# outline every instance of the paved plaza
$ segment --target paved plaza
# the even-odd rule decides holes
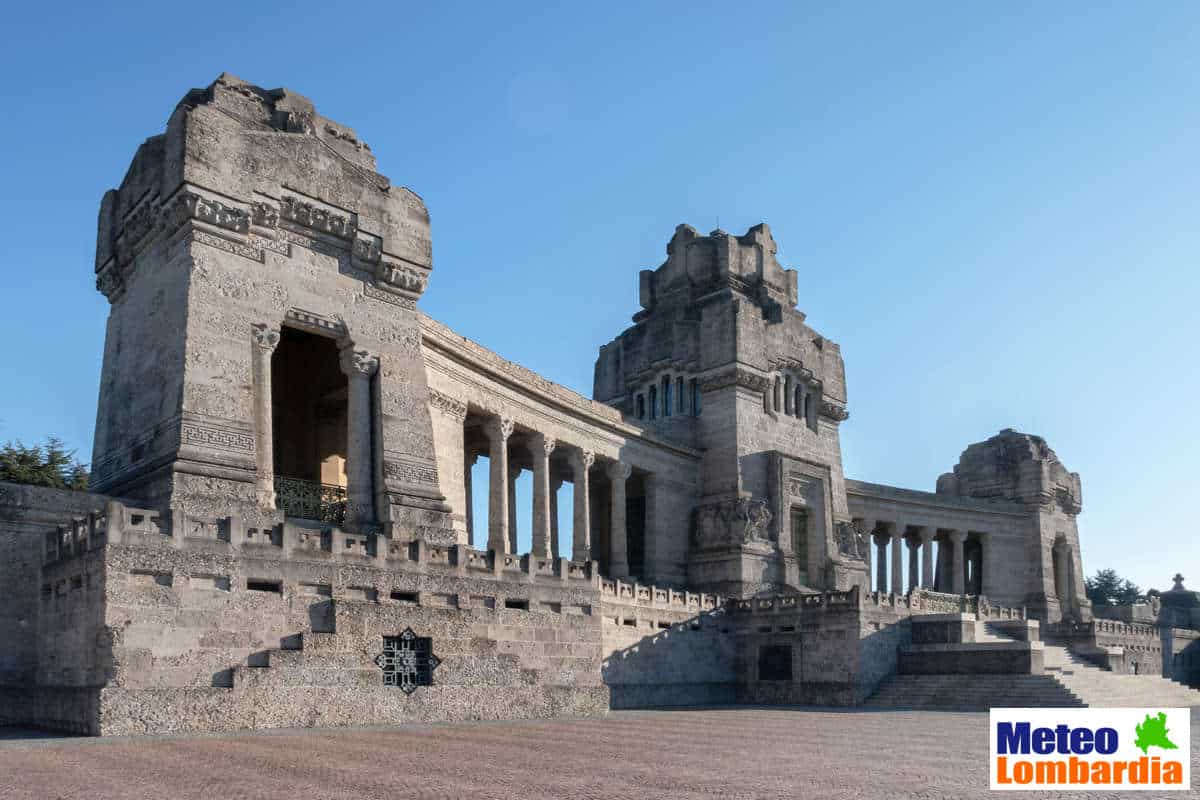
[[[820,711],[785,709],[729,709],[667,712],[616,712],[606,719],[491,723],[460,723],[349,731],[307,731],[171,738],[42,740],[11,737],[0,744],[0,798],[131,798],[297,800],[304,798],[367,800],[374,798],[639,798],[960,798],[987,797],[987,715],[976,713]],[[1060,795],[1074,800],[1111,794],[1072,792]],[[1193,771],[1200,775],[1200,760],[1193,751]],[[1193,738],[1200,737],[1200,725],[1193,719]]]

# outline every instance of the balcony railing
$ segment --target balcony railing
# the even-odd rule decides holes
[[[277,475],[274,482],[276,497],[276,507],[289,517],[338,524],[344,524],[346,517],[347,497],[345,487],[325,484]]]

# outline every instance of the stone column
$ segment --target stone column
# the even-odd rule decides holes
[[[784,413],[789,416],[794,414],[794,399],[793,380],[790,375],[785,377],[784,388]]]
[[[521,470],[510,462],[508,466],[507,504],[508,514],[508,553],[517,553],[517,533],[518,529],[516,493],[516,483]]]
[[[876,591],[884,593],[888,591],[887,548],[887,539],[881,536],[873,536],[876,547]]]
[[[891,576],[890,589],[892,593],[899,594],[904,593],[902,553],[903,537],[906,526],[901,522],[896,522],[892,524],[891,539]]]
[[[967,535],[965,531],[950,531],[949,536],[953,545],[952,576],[952,590],[955,595],[965,595],[964,548],[964,543]]]
[[[559,538],[559,518],[558,495],[564,480],[559,477],[552,480],[550,486],[550,535],[551,557],[556,560],[560,558],[561,544]]]
[[[488,549],[499,554],[509,554],[509,494],[507,442],[513,431],[513,420],[494,417],[488,420],[485,426],[485,430],[489,443],[489,498]]]
[[[472,469],[477,461],[478,453],[467,453],[464,458],[464,474],[465,522],[467,534],[467,546],[474,546],[473,483]]]
[[[980,582],[980,594],[990,597],[992,590],[992,577],[993,573],[991,563],[992,533],[982,531],[979,535],[980,545],[980,566],[979,570]]]
[[[530,447],[533,458],[533,502],[531,548],[531,554],[539,558],[549,558],[551,554],[551,523],[549,457],[556,444],[553,438],[538,433],[531,436]]]
[[[573,452],[571,462],[574,474],[573,499],[573,538],[572,561],[592,561],[590,531],[590,494],[589,471],[594,462],[594,453],[584,448]]]
[[[774,380],[773,387],[773,411],[777,412],[777,413],[782,411],[782,378],[777,375]]]
[[[626,508],[626,481],[631,473],[631,467],[627,464],[617,461],[608,464],[608,473],[611,483],[610,495],[611,499],[610,517],[611,523],[611,535],[610,577],[624,578],[629,576],[629,569],[627,551]]]
[[[922,552],[921,558],[922,570],[922,587],[932,591],[935,585],[934,572],[934,552],[933,547],[937,529],[923,526],[920,530],[920,537]]]
[[[1069,561],[1071,557],[1070,547],[1065,541],[1060,539],[1053,546],[1054,554],[1058,557],[1053,559],[1055,576],[1055,591],[1058,601],[1061,615],[1064,619],[1071,616],[1072,604],[1070,581]]]
[[[273,422],[271,368],[272,355],[280,339],[280,331],[265,324],[255,324],[252,329],[252,356],[253,404],[256,439],[256,496],[259,507],[274,510],[275,502],[273,459]]]
[[[358,523],[373,522],[373,467],[371,433],[373,426],[371,403],[371,378],[378,369],[379,359],[364,350],[355,350],[351,344],[341,349],[341,368],[348,377],[348,390],[347,413],[348,423],[346,468],[347,478],[347,521],[352,529]]]
[[[921,543],[919,538],[913,537],[906,540],[908,547],[908,580],[907,587],[908,591],[912,591],[920,586],[920,571],[919,567],[920,547]]]

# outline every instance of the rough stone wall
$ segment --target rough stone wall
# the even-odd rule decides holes
[[[735,702],[737,677],[735,644],[721,598],[604,580],[601,620],[604,683],[610,688],[612,708],[646,708],[653,707],[710,705]]]
[[[49,606],[41,573],[46,535],[57,526],[67,526],[75,518],[102,511],[108,498],[97,494],[42,488],[4,482],[0,484],[0,595],[4,611],[0,616],[0,686],[31,686],[35,682],[38,668],[38,633],[42,608],[52,609],[57,586],[52,583]],[[72,596],[69,581],[61,586],[64,596]],[[84,591],[95,591],[99,587],[89,587]]]

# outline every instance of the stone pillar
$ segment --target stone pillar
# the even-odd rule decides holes
[[[465,522],[467,534],[467,546],[474,546],[473,482],[472,470],[478,458],[478,453],[466,453],[464,459],[464,474]]]
[[[557,442],[552,438],[538,433],[531,436],[530,447],[533,458],[533,502],[531,548],[531,554],[539,558],[549,558],[551,554],[551,515],[549,458]]]
[[[507,502],[508,516],[508,553],[517,553],[517,535],[518,527],[516,493],[516,482],[521,470],[510,462],[508,468]]]
[[[1070,547],[1065,541],[1060,539],[1053,546],[1054,553],[1057,557],[1053,559],[1055,576],[1055,592],[1058,600],[1061,616],[1065,619],[1071,616],[1072,608],[1072,600],[1070,588],[1070,575],[1069,566],[1071,555]]]
[[[550,486],[550,535],[551,557],[556,560],[560,558],[559,521],[558,495],[564,480],[559,477],[552,480]]]
[[[773,385],[773,411],[777,412],[777,413],[782,411],[782,379],[780,376],[776,376]]]
[[[611,499],[610,517],[611,523],[611,538],[610,576],[616,578],[624,578],[629,576],[629,569],[627,551],[626,508],[626,481],[631,473],[631,467],[627,464],[617,461],[609,464],[608,473],[611,483],[610,495]]]
[[[919,566],[920,548],[921,544],[920,539],[916,537],[905,539],[908,546],[908,577],[907,588],[910,592],[920,586],[920,570]]]
[[[341,350],[341,368],[348,378],[347,418],[348,422],[346,470],[347,476],[347,521],[352,529],[359,523],[374,522],[373,503],[373,466],[371,433],[373,428],[371,401],[371,378],[378,369],[379,359],[363,350],[355,350],[351,344]]]
[[[933,546],[936,530],[929,527],[922,527],[919,532],[922,551],[921,559],[922,569],[922,587],[932,591],[935,585],[934,580]]]
[[[990,597],[993,590],[992,581],[993,571],[991,563],[992,533],[983,532],[979,534],[980,548],[980,563],[979,567],[980,585],[980,594]]]
[[[890,589],[892,593],[899,594],[904,593],[902,553],[903,537],[906,526],[901,522],[892,523],[891,538],[891,576]]]
[[[784,388],[784,413],[789,416],[794,414],[794,399],[793,378],[789,375],[785,377]]]
[[[257,324],[252,327],[252,358],[253,406],[256,437],[256,499],[261,508],[274,510],[275,506],[273,459],[273,432],[271,366],[272,355],[280,339],[280,331],[265,324]]]
[[[488,549],[500,554],[509,554],[509,494],[507,442],[513,431],[513,420],[494,417],[488,420],[485,426],[485,430],[489,443],[489,498]]]
[[[573,498],[573,537],[572,560],[588,562],[592,560],[590,532],[590,494],[589,471],[594,462],[594,453],[584,448],[573,452],[571,460],[574,475]]]
[[[888,589],[887,548],[887,539],[881,536],[873,536],[876,547],[876,591],[886,593]]]
[[[949,536],[953,545],[952,576],[952,592],[957,595],[965,595],[964,544],[967,535],[965,531],[950,531]]]

